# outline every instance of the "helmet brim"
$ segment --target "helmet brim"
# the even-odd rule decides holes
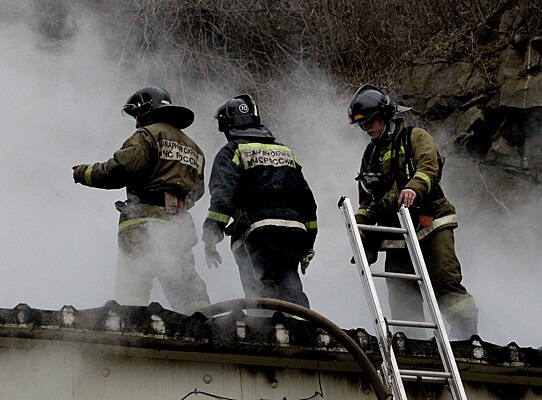
[[[396,105],[396,108],[391,119],[389,120],[393,121],[401,119],[405,118],[401,114],[405,112],[409,111],[413,108],[399,105]]]
[[[409,111],[413,108],[411,107],[407,107],[399,105],[396,106],[395,114],[398,114]]]
[[[184,129],[190,126],[194,121],[194,113],[189,109],[185,107],[176,105],[164,105],[159,107],[152,110],[153,120],[164,122],[171,124],[180,129]]]

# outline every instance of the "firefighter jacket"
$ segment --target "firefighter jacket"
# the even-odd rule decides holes
[[[105,162],[77,166],[74,171],[74,179],[83,185],[106,189],[118,189],[126,186],[128,205],[138,203],[164,207],[164,194],[168,193],[176,197],[182,202],[195,203],[204,193],[204,156],[202,151],[193,140],[180,130],[172,125],[164,123],[157,123],[138,128],[134,134],[124,142],[121,148],[115,152],[112,158]],[[141,210],[138,214],[145,214],[146,210]],[[121,213],[121,225],[123,217]],[[138,215],[132,215],[135,219]]]
[[[391,124],[391,130],[386,132],[378,139],[367,146],[363,156],[358,178],[359,208],[356,213],[356,221],[360,224],[377,224],[387,226],[398,226],[397,214],[399,193],[407,187],[416,192],[416,201],[410,212],[420,240],[443,228],[457,228],[457,221],[454,207],[445,197],[439,183],[445,159],[439,153],[433,137],[426,131],[420,128],[406,128],[400,119],[396,123]],[[367,182],[367,178],[372,176],[374,182]]]
[[[274,137],[265,126],[239,131],[231,131],[227,133],[228,143],[217,153],[213,165],[209,185],[211,203],[203,229],[203,240],[208,244],[216,244],[223,239],[225,228],[230,219],[234,220],[228,229],[232,236],[232,250],[236,251],[234,242],[240,237],[246,238],[253,230],[272,226],[303,230],[307,232],[304,251],[313,247],[317,232],[316,201],[303,175],[301,166],[290,148],[275,141]]]

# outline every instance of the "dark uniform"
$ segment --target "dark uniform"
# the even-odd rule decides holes
[[[277,142],[265,126],[259,124],[241,129],[232,129],[227,131],[228,142],[215,157],[209,184],[211,203],[203,229],[203,241],[213,246],[223,239],[227,223],[234,218],[227,232],[231,234],[231,248],[239,268],[241,281],[246,298],[262,297],[286,300],[309,308],[309,301],[303,290],[298,271],[299,262],[313,247],[317,232],[315,199],[302,173],[301,167],[290,148]]]
[[[420,128],[405,128],[402,118],[390,123],[382,136],[368,145],[363,155],[359,177],[359,208],[356,213],[356,221],[360,224],[376,224],[384,226],[399,226],[397,214],[399,193],[406,188],[416,192],[416,201],[410,211],[434,290],[442,312],[451,325],[451,335],[460,340],[477,333],[477,309],[473,298],[461,283],[462,279],[461,268],[455,252],[453,230],[458,226],[454,207],[445,197],[439,183],[444,160],[439,153],[433,137],[426,131]],[[387,279],[392,319],[423,320],[422,300],[417,282],[398,279]],[[386,251],[385,270],[390,272],[413,273],[412,263],[404,241],[382,236],[378,233],[366,232],[365,246],[374,263],[378,249]]]
[[[117,204],[120,214],[118,233],[119,256],[117,269],[116,298],[120,304],[137,305],[148,305],[154,277],[158,279],[170,304],[175,311],[186,313],[210,305],[205,284],[196,271],[192,249],[198,241],[193,220],[187,209],[204,194],[204,154],[197,144],[178,128],[169,123],[157,122],[139,128],[107,162],[74,166],[74,180],[82,185],[106,189],[116,189],[126,187],[127,201]]]

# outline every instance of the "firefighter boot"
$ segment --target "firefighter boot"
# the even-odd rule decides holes
[[[379,244],[373,241],[363,241],[364,248],[365,252],[368,262],[369,265],[376,263],[378,256],[378,248]]]

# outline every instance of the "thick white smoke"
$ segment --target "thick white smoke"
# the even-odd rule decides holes
[[[121,117],[119,110],[129,94],[141,86],[161,82],[123,82],[118,68],[105,54],[102,40],[91,20],[78,17],[75,37],[61,46],[48,51],[24,18],[15,18],[0,25],[0,88],[2,92],[0,111],[4,130],[1,158],[0,184],[3,188],[0,211],[4,227],[1,234],[0,307],[11,308],[23,302],[35,308],[56,309],[68,303],[79,309],[97,307],[114,298],[117,249],[116,237],[118,213],[112,203],[124,197],[124,190],[106,191],[75,185],[72,179],[71,165],[107,160],[133,131],[133,122]],[[500,344],[514,341],[523,346],[540,346],[536,317],[541,296],[537,288],[542,276],[538,261],[541,256],[539,223],[542,219],[536,200],[540,190],[519,180],[477,165],[465,159],[448,157],[444,175],[444,190],[457,208],[461,226],[456,232],[457,253],[463,266],[464,282],[477,301],[480,312],[479,334],[485,340]],[[305,94],[295,93],[268,125],[278,139],[291,147],[303,164],[305,174],[317,198],[320,233],[316,245],[316,256],[303,280],[312,308],[345,328],[362,327],[373,333],[371,320],[357,269],[349,263],[352,252],[337,204],[340,196],[349,196],[355,207],[357,198],[355,177],[367,138],[347,124],[346,113],[350,95],[339,95],[324,77],[315,77]],[[216,93],[210,92],[187,100],[196,114],[196,122],[185,131],[205,150],[207,158],[207,177],[214,155],[225,142],[212,120],[213,112],[224,100],[239,93]],[[225,261],[219,269],[210,270],[205,266],[201,242],[195,249],[197,268],[206,282],[212,302],[243,297],[237,269],[225,240],[219,247]],[[192,211],[199,234],[209,201],[207,194]],[[495,187],[502,187],[502,179],[515,188],[513,196],[491,191]],[[152,293],[152,300],[169,307],[158,286]],[[7,1],[1,1],[2,7],[11,7],[15,16],[24,15]],[[382,306],[387,307],[385,286],[380,283]]]

